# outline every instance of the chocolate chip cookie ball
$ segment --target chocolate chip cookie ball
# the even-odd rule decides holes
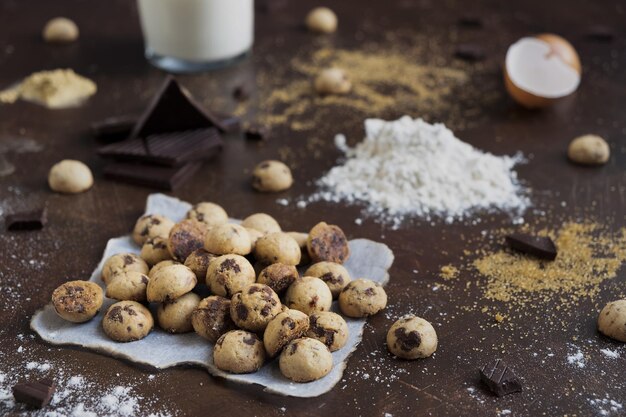
[[[192,314],[200,302],[200,297],[194,293],[190,292],[171,301],[165,302],[160,304],[157,310],[157,320],[160,327],[167,332],[172,333],[185,333],[193,331],[192,320]]]
[[[252,373],[258,371],[262,366],[265,360],[265,352],[263,344],[256,334],[241,330],[234,330],[226,333],[219,338],[216,343],[213,352],[213,360],[216,367],[221,370],[228,372],[237,374]]]
[[[75,323],[82,323],[90,320],[97,314],[101,307],[103,302],[103,291],[97,284],[87,281],[76,280],[67,282],[56,288],[52,295],[52,303],[55,310],[58,315],[65,320]]]
[[[315,339],[305,337],[291,341],[282,351],[279,361],[279,366],[282,374],[289,379],[296,382],[310,382],[321,378],[325,376],[331,371],[333,364],[333,360],[332,355],[327,347],[321,342]]]
[[[133,239],[137,244],[141,246],[149,239],[159,237],[167,239],[171,230],[175,224],[172,220],[164,216],[156,214],[150,214],[139,217],[135,225],[132,234]]]
[[[146,297],[147,285],[149,281],[149,277],[142,273],[135,271],[127,271],[115,275],[111,277],[106,287],[106,297],[122,301],[135,301],[142,302],[146,301]]]
[[[204,243],[204,248],[209,252],[218,255],[231,254],[246,255],[251,252],[251,244],[250,235],[244,227],[236,224],[225,224],[215,226],[210,228],[206,236]]]
[[[162,261],[153,266],[150,270],[148,276],[150,279],[153,278],[156,273],[162,269],[167,266],[178,265],[182,264],[178,262],[170,259],[171,260],[168,260]]]
[[[575,138],[568,147],[568,156],[570,160],[576,163],[586,165],[601,165],[606,163],[610,157],[610,148],[607,142],[602,137],[595,135],[586,135]]]
[[[73,194],[81,193],[91,188],[93,184],[93,176],[91,171],[88,166],[81,162],[76,160],[63,160],[53,166],[50,170],[48,177],[48,182],[49,186],[52,190],[60,193]]]
[[[385,291],[379,283],[366,279],[358,279],[348,283],[339,295],[339,306],[342,313],[348,317],[357,318],[365,317],[373,315],[384,309],[387,303],[387,296]]]
[[[386,340],[388,349],[391,353],[400,358],[410,360],[429,357],[436,351],[438,342],[436,333],[432,325],[427,321],[421,318],[414,316],[406,316],[395,322],[388,331]]]
[[[137,255],[132,253],[120,253],[109,257],[103,266],[101,277],[105,284],[108,284],[109,279],[114,275],[125,272],[134,271],[144,274],[148,274],[149,270],[149,267],[146,262]]]
[[[211,260],[215,259],[217,256],[208,252],[205,249],[201,248],[192,252],[187,258],[184,263],[184,265],[191,269],[196,275],[198,281],[202,281],[206,279],[207,272],[208,266]]]
[[[352,87],[350,79],[345,71],[339,68],[328,68],[321,71],[314,80],[314,87],[316,92],[321,95],[341,95],[349,93]]]
[[[298,271],[295,266],[279,263],[272,264],[264,268],[258,275],[257,282],[263,284],[267,285],[274,290],[277,294],[282,295],[292,283],[296,281],[299,277]]]
[[[310,315],[309,320],[310,326],[305,336],[316,339],[325,344],[331,352],[341,349],[347,342],[349,332],[347,324],[344,318],[333,312],[318,312]]]
[[[296,232],[286,232],[286,234],[293,238],[297,242],[300,247],[301,251],[301,256],[300,265],[306,265],[312,262],[308,253],[307,245],[308,237],[308,233]]]
[[[65,17],[56,17],[47,22],[43,29],[42,35],[45,42],[52,43],[71,43],[78,39],[79,35],[79,29],[75,22]]]
[[[248,229],[254,229],[259,231],[263,234],[275,233],[276,232],[281,232],[281,228],[277,221],[271,216],[267,214],[263,213],[256,213],[249,216],[242,221],[241,226],[242,226]]]
[[[301,253],[300,247],[295,240],[285,233],[278,232],[268,234],[258,239],[255,246],[254,256],[256,260],[269,264],[276,263],[282,263],[288,265],[298,265],[300,261]]]
[[[255,272],[253,267],[247,259],[240,255],[222,255],[212,260],[209,265],[206,276],[206,283],[212,293],[218,295],[225,297],[232,297],[236,293],[241,291],[249,285],[255,282],[256,277]]]
[[[326,283],[331,291],[333,298],[337,298],[341,291],[351,280],[350,274],[342,265],[332,262],[322,261],[324,262],[319,262],[309,267],[304,274],[306,276],[311,276],[319,278]]]
[[[154,321],[150,312],[146,307],[139,303],[134,301],[120,301],[110,306],[105,314],[102,322],[103,330],[108,337],[117,342],[129,342],[142,339],[148,335],[154,326]]]
[[[258,164],[253,171],[252,178],[252,185],[257,191],[264,192],[279,192],[289,189],[293,183],[293,178],[290,168],[285,164],[279,161],[273,160],[267,160]]]
[[[598,330],[606,336],[622,342],[626,342],[626,298],[608,303],[602,310],[598,318]]]
[[[228,216],[226,211],[220,206],[214,203],[208,202],[200,202],[192,207],[187,213],[186,218],[198,221],[210,226],[220,224],[228,223]]]
[[[341,228],[335,225],[330,225],[324,222],[320,222],[312,228],[309,234],[307,245],[308,252],[312,261],[316,263],[324,261],[333,262],[342,264],[350,257],[350,250],[347,238]]]
[[[267,353],[269,357],[273,357],[279,354],[285,346],[293,340],[299,338],[306,332],[309,327],[309,319],[307,315],[297,310],[288,309],[287,311],[279,313],[276,317],[269,322],[263,336],[263,342]]]
[[[147,287],[147,300],[150,302],[166,302],[171,301],[191,291],[197,283],[197,279],[194,273],[189,268],[179,264],[170,266],[163,267],[150,278]]]
[[[337,30],[338,20],[336,14],[330,9],[326,7],[316,7],[309,12],[306,17],[305,22],[308,29],[313,32],[325,34],[333,33]]]
[[[223,297],[212,295],[200,301],[200,302],[192,314],[192,325],[197,334],[215,344],[220,336],[231,330],[235,330],[236,326],[230,316],[230,309],[231,301]]]
[[[255,332],[263,332],[268,324],[275,316],[281,312],[281,304],[278,296],[271,288],[266,285],[255,283],[246,287],[240,292],[234,295],[231,300],[231,317],[237,326],[243,329]]]
[[[309,315],[316,312],[329,311],[332,304],[332,295],[329,288],[320,278],[304,276],[293,283],[288,289],[285,296],[285,304],[291,309],[295,309],[303,312]]]
[[[188,219],[176,224],[171,230],[168,239],[167,246],[172,258],[180,262],[184,262],[191,253],[198,249],[203,248],[205,239],[207,234],[207,226],[203,223],[193,220]]]
[[[143,245],[140,254],[140,256],[148,265],[152,266],[162,261],[171,259],[171,256],[167,246],[168,238],[158,237],[153,238],[149,238]]]

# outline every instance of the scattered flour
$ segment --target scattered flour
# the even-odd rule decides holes
[[[571,365],[573,365],[579,368],[585,368],[586,364],[585,358],[583,354],[580,350],[576,350],[578,351],[574,353],[567,356],[567,363]]]
[[[589,404],[596,409],[596,415],[602,416],[623,415],[624,412],[622,404],[618,402],[607,397],[602,398],[595,398],[589,399]]]
[[[612,359],[616,359],[620,357],[621,356],[619,352],[615,350],[613,350],[606,348],[608,349],[600,349],[600,352],[604,354],[607,357]]]

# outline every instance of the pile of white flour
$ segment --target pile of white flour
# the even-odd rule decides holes
[[[335,138],[336,145],[346,153],[347,159],[344,164],[333,168],[317,182],[322,190],[313,196],[308,201],[324,200],[329,201],[365,202],[372,214],[398,222],[406,216],[415,215],[421,217],[444,217],[448,222],[465,217],[478,210],[500,210],[520,214],[530,203],[519,183],[513,167],[523,160],[521,156],[496,156],[479,150],[455,137],[453,133],[442,124],[430,124],[422,120],[405,116],[394,122],[368,118],[365,122],[366,138],[354,148],[347,148],[343,134]]]

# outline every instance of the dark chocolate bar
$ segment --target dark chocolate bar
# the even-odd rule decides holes
[[[5,221],[6,229],[10,231],[22,231],[39,230],[43,228],[47,222],[47,211],[46,207],[36,209],[26,210],[6,215]]]
[[[481,379],[487,386],[490,390],[498,396],[502,396],[521,391],[523,389],[520,381],[510,368],[501,360],[497,359],[495,362],[485,365],[479,370]]]
[[[515,233],[505,237],[506,242],[511,249],[546,260],[554,260],[557,255],[557,249],[553,241],[549,237],[537,236],[519,233]]]
[[[165,190],[173,190],[189,180],[198,170],[202,164],[201,162],[192,162],[176,167],[171,167],[123,162],[114,162],[104,167],[104,177],[110,179],[135,185],[155,188]]]
[[[124,116],[111,117],[92,124],[91,129],[94,137],[98,140],[109,142],[115,142],[127,139],[137,121],[137,116],[124,115]]]
[[[49,379],[43,379],[36,382],[17,383],[12,390],[16,402],[22,403],[35,408],[43,408],[49,403],[56,388],[55,383]]]

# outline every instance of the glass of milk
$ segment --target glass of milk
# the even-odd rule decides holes
[[[253,0],[138,0],[139,15],[144,36],[146,57],[153,65],[170,72],[198,72],[225,66],[246,55],[252,47],[254,35],[254,7]]]

